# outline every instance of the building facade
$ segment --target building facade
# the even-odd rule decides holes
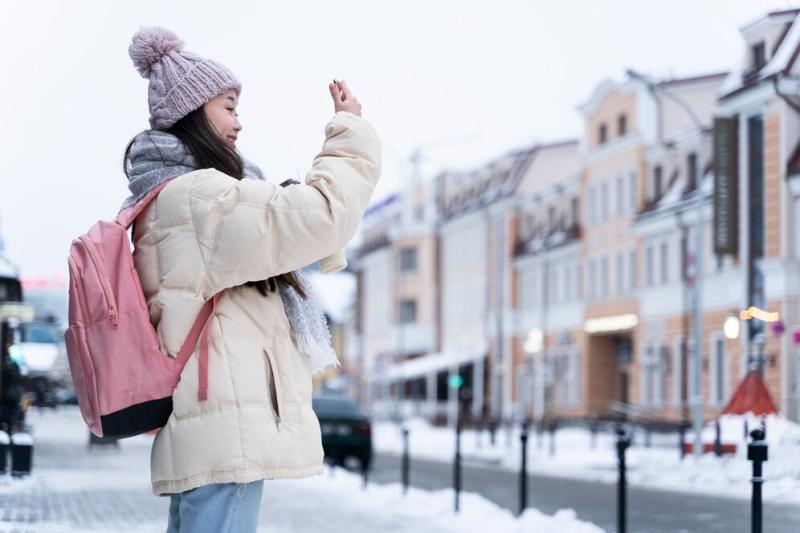
[[[748,368],[761,372],[773,397],[790,419],[800,417],[800,352],[794,340],[800,316],[800,97],[800,10],[772,12],[740,29],[746,54],[735,72],[653,81],[632,72],[627,81],[602,81],[578,108],[584,127],[579,140],[537,145],[514,151],[469,172],[446,172],[429,182],[415,178],[373,221],[365,220],[365,239],[359,254],[359,342],[367,378],[396,411],[453,422],[456,416],[517,418],[631,416],[673,422],[688,420],[693,403],[709,418],[719,413]]]

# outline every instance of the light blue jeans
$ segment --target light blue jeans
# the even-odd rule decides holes
[[[260,480],[248,484],[222,483],[205,485],[182,493],[171,495],[167,533],[256,533],[264,480]]]

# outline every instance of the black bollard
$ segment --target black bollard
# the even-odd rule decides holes
[[[402,467],[402,475],[403,493],[405,496],[408,490],[409,482],[410,459],[409,446],[409,430],[405,427],[402,431],[404,450],[403,448]]]
[[[549,446],[549,454],[552,458],[555,454],[556,448],[555,438],[556,439],[557,420],[554,418],[548,421],[548,431],[550,435]]]
[[[763,439],[766,440],[767,434],[766,416],[764,415],[763,414],[760,420],[760,426],[763,432],[764,432],[764,436]]]
[[[597,419],[593,417],[589,421],[589,428],[591,437],[590,440],[590,445],[592,450],[596,449],[597,441],[597,435],[599,423]]]
[[[645,429],[645,442],[644,444],[646,448],[650,448],[652,443],[652,429],[650,425],[646,423],[644,427]]]
[[[715,431],[714,450],[716,457],[722,457],[721,433],[720,422],[718,418],[715,422]]]
[[[11,446],[11,442],[8,433],[0,429],[0,476],[4,476],[7,472],[7,462]]]
[[[631,443],[631,436],[629,430],[619,424],[616,429],[617,438],[618,468],[619,472],[618,485],[618,496],[617,501],[618,505],[617,512],[617,533],[626,533],[627,529],[627,520],[626,516],[627,506],[626,465],[626,451]]]
[[[483,421],[480,419],[478,419],[475,424],[475,428],[474,428],[476,439],[476,449],[482,449],[482,443]]]
[[[747,441],[750,435],[749,430],[749,426],[748,421],[745,417],[744,422],[744,437],[745,441]]]
[[[768,460],[768,447],[763,430],[759,429],[754,429],[751,433],[752,440],[748,445],[748,460],[753,462],[752,488],[751,519],[751,529],[752,533],[762,533],[762,485],[764,481],[762,473],[762,463]]]
[[[496,443],[496,439],[497,421],[493,416],[489,421],[490,443],[493,448]]]
[[[366,490],[368,483],[368,467],[366,463],[367,462],[362,462],[362,475],[363,481],[362,488]]]
[[[459,499],[461,487],[461,453],[460,449],[461,427],[461,422],[459,418],[456,423],[456,433],[454,470],[453,474],[454,478],[454,485],[455,499],[454,504],[456,514],[459,512]]]
[[[685,437],[687,426],[686,422],[681,422],[678,427],[679,443],[678,441],[679,447],[679,452],[680,458],[682,461],[685,457],[686,453],[685,441]]]
[[[32,435],[22,432],[11,434],[11,475],[15,477],[27,476],[31,474],[34,442]]]
[[[527,507],[528,503],[528,494],[527,487],[528,483],[527,466],[527,452],[528,430],[528,425],[523,423],[520,437],[521,441],[521,464],[519,494],[519,514],[522,515]]]

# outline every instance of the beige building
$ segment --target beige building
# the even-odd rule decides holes
[[[640,77],[600,83],[578,109],[585,127],[579,140],[534,146],[509,153],[473,171],[443,173],[429,189],[416,180],[366,222],[359,263],[359,343],[370,386],[395,413],[419,413],[452,422],[459,413],[479,417],[578,417],[622,414],[674,422],[690,417],[690,404],[699,399],[706,419],[718,414],[747,369],[759,369],[783,413],[796,420],[800,414],[800,349],[800,213],[800,98],[800,18],[800,9],[772,12],[741,29],[745,55],[737,71],[650,82]],[[701,344],[696,347],[695,300],[700,299]],[[691,363],[699,351],[700,373]],[[762,311],[740,315],[753,306]]]

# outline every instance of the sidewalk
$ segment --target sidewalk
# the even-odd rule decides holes
[[[34,454],[34,475],[23,480],[0,479],[0,532],[38,533],[65,532],[164,532],[169,499],[152,496],[149,481],[149,454],[151,438],[144,436],[121,440],[119,450],[112,447],[87,449],[88,433],[76,408],[62,408],[58,411],[32,412],[29,417],[36,439]],[[339,469],[322,476],[301,480],[274,480],[265,484],[259,531],[281,533],[314,532],[452,532],[490,531],[494,532],[555,531],[596,533],[603,530],[575,519],[572,511],[561,511],[551,518],[531,509],[519,519],[478,495],[462,493],[461,504],[462,513],[456,516],[452,511],[453,494],[451,490],[427,491],[411,488],[404,498],[399,484],[371,485],[365,491],[358,476]]]

